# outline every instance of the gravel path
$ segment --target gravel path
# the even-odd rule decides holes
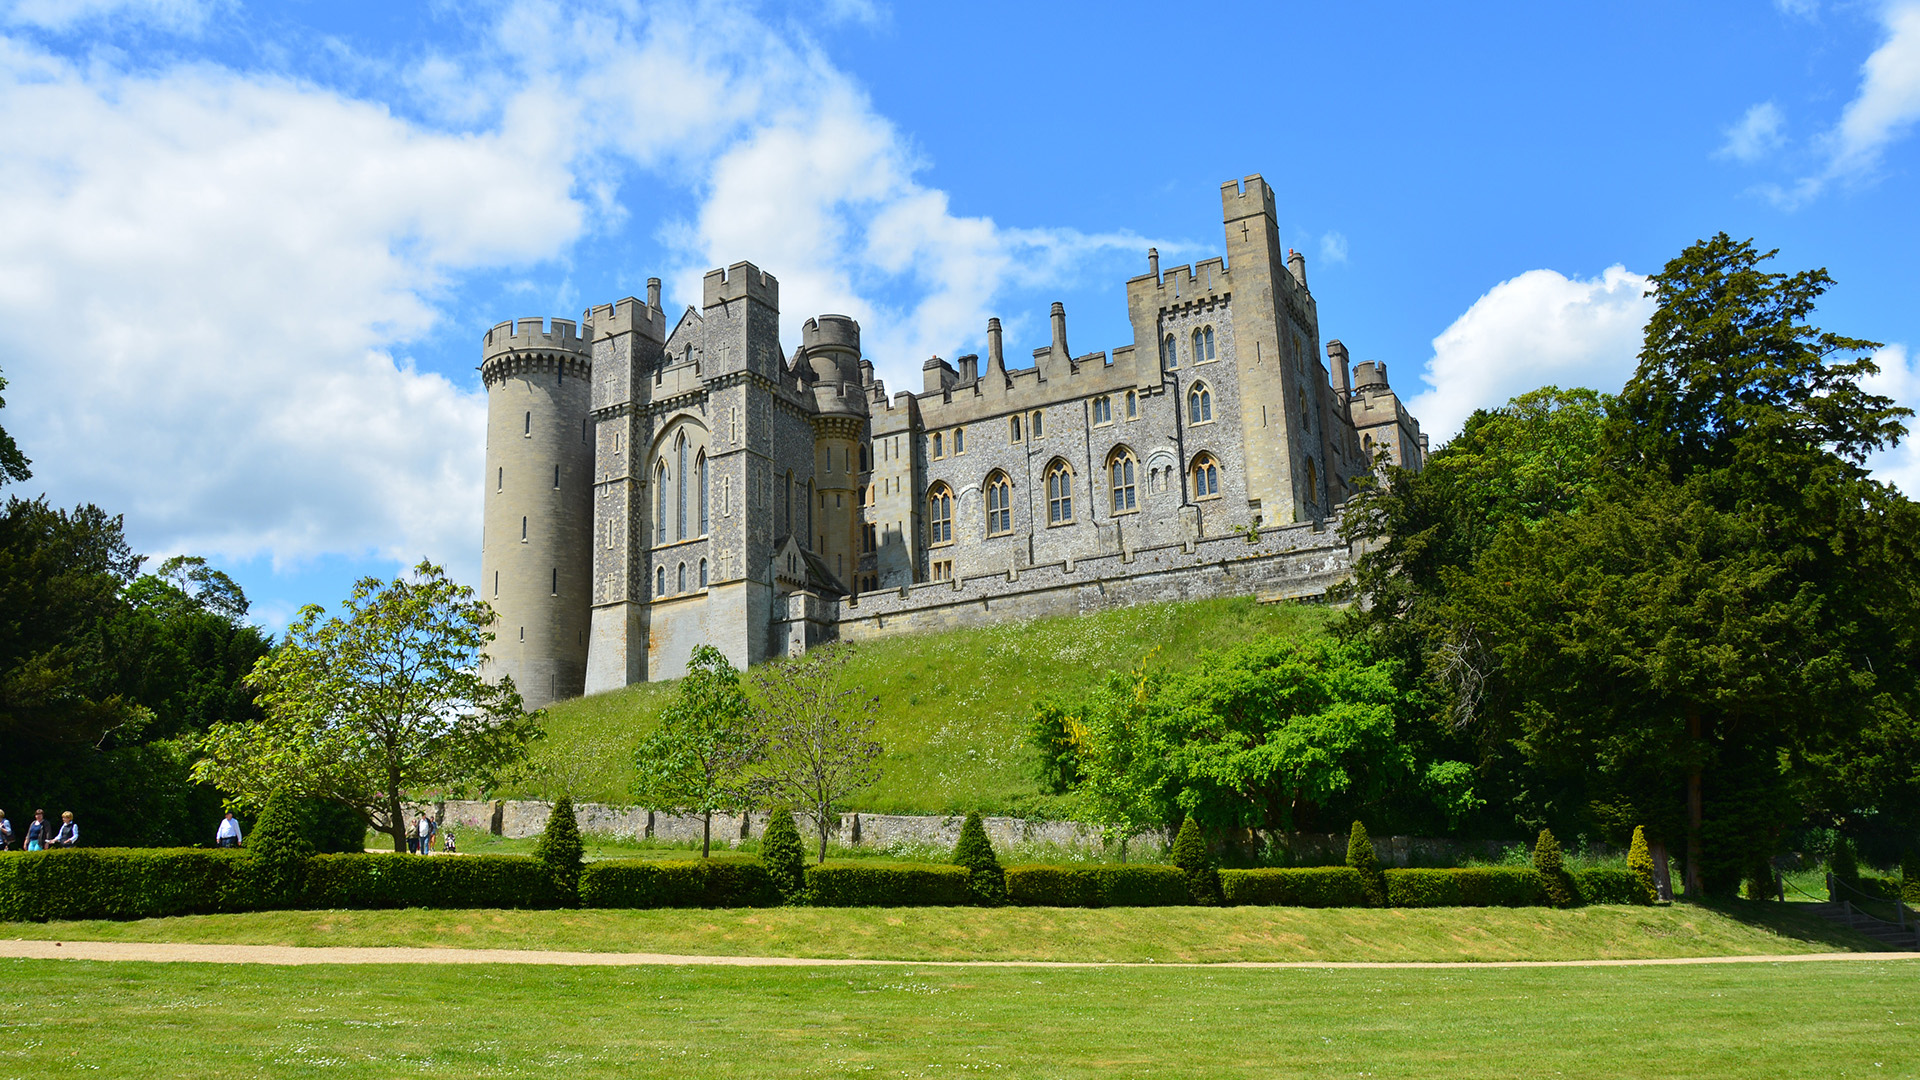
[[[1111,968],[1402,969],[1594,967],[1813,962],[1920,960],[1920,952],[1858,952],[1685,958],[1475,962],[1343,962],[1319,961],[1186,963],[1120,963],[999,960],[933,961],[689,955],[516,950],[388,947],[370,948],[20,940],[0,941],[0,958],[284,965],[333,964],[491,964],[601,966],[663,965],[761,967],[839,967],[846,966]]]

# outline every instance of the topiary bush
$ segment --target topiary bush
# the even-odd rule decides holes
[[[872,865],[861,861],[829,862],[806,869],[807,889],[811,904],[829,907],[868,906],[969,906],[973,900],[969,873],[965,867],[939,864],[894,864]]]
[[[1388,901],[1385,881],[1367,830],[1363,823],[1356,819],[1351,826],[1346,865],[1360,873],[1366,883],[1368,906],[1385,906]]]
[[[1387,904],[1393,907],[1423,908],[1438,907],[1516,907],[1545,905],[1549,901],[1540,874],[1529,867],[1501,867],[1389,869],[1382,873]]]
[[[783,896],[770,869],[761,858],[721,853],[704,859],[604,860],[588,864],[581,873],[579,892],[580,906],[596,908],[733,908],[773,906],[782,902]]]
[[[806,851],[789,807],[781,806],[772,810],[760,845],[759,858],[783,902],[790,904],[804,903]]]
[[[967,814],[951,858],[954,864],[968,869],[970,885],[975,903],[984,906],[1002,906],[1007,902],[1006,879],[985,830],[981,815],[977,811]]]
[[[1857,859],[1851,842],[1845,836],[1837,836],[1833,852],[1829,861],[1829,870],[1837,879],[1857,887],[1860,877]]]
[[[1188,814],[1179,829],[1172,851],[1173,863],[1186,875],[1190,903],[1201,906],[1218,906],[1221,902],[1221,890],[1220,877],[1204,839],[1193,817]]]
[[[1174,866],[1147,864],[1078,864],[1074,865],[1025,865],[1006,867],[1004,872],[1009,902],[1015,905],[1045,907],[1124,907],[1191,905],[1185,872]]]
[[[1639,885],[1645,896],[1644,903],[1653,904],[1660,902],[1655,876],[1655,868],[1643,826],[1636,826],[1633,833],[1627,859],[1628,870]]]
[[[1220,871],[1224,902],[1229,905],[1298,906],[1303,907],[1355,907],[1368,905],[1368,884],[1366,878],[1351,866],[1330,867],[1254,869],[1228,869]]]
[[[269,797],[248,840],[244,888],[250,900],[266,911],[297,907],[303,895],[306,861],[317,852],[306,831],[307,823],[298,799],[277,793]]]
[[[1572,907],[1577,899],[1571,880],[1565,869],[1563,854],[1560,845],[1549,829],[1543,828],[1539,833],[1533,855],[1533,866],[1540,879],[1541,886],[1551,905],[1557,907]]]
[[[532,856],[551,876],[557,893],[563,897],[577,897],[584,850],[571,797],[563,794],[555,803],[544,830],[533,851]],[[570,901],[562,906],[574,906]]]

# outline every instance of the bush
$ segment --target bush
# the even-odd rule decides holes
[[[303,832],[313,845],[317,854],[354,853],[365,853],[368,824],[358,811],[330,800],[312,798],[298,799],[298,813],[303,824]]]
[[[1347,856],[1347,865],[1361,874],[1366,884],[1368,906],[1384,906],[1388,901],[1385,884],[1370,837],[1363,823],[1357,819],[1352,823]]]
[[[1635,826],[1627,859],[1628,869],[1644,894],[1643,903],[1653,904],[1658,902],[1659,896],[1655,878],[1655,868],[1643,826]]]
[[[807,891],[812,904],[825,907],[896,906],[962,906],[973,901],[969,871],[964,867],[939,864],[890,864],[874,865],[857,861],[830,861],[806,869]]]
[[[1748,900],[1764,900],[1773,899],[1777,894],[1775,872],[1769,857],[1756,855],[1746,876],[1744,892]]]
[[[1542,889],[1553,907],[1570,907],[1575,903],[1576,897],[1570,876],[1566,873],[1561,847],[1549,829],[1543,828],[1539,833],[1533,855],[1534,870],[1539,876]]]
[[[1829,871],[1837,878],[1851,885],[1856,884],[1860,877],[1857,859],[1851,842],[1843,836],[1837,836],[1833,852],[1829,861]]]
[[[304,906],[312,909],[477,908],[548,909],[573,906],[574,892],[560,889],[547,865],[522,856],[411,857],[365,853],[315,856],[307,862]]]
[[[784,897],[772,871],[761,861],[748,856],[719,855],[704,859],[647,860],[637,859],[599,861],[585,866],[579,881],[579,899],[581,907],[602,908],[734,908],[778,905]],[[797,829],[794,833],[795,849],[799,848]]]
[[[1473,867],[1457,869],[1389,869],[1383,873],[1388,906],[1414,908],[1437,907],[1515,907],[1544,905],[1548,900],[1540,873],[1525,867]]]
[[[1004,870],[1009,902],[1021,906],[1071,907],[1118,907],[1190,905],[1191,899],[1185,872],[1174,866],[1147,864],[1143,865],[1079,864],[1071,865],[1025,865],[1008,867]]]
[[[793,904],[804,903],[806,853],[790,810],[783,806],[773,810],[762,838],[759,852],[760,860],[783,902]],[[588,906],[631,906],[588,904],[583,891],[582,903]]]
[[[1193,817],[1189,814],[1182,824],[1175,841],[1172,854],[1174,863],[1184,873],[1191,903],[1200,906],[1218,906],[1221,902],[1221,881],[1206,843]]]
[[[315,854],[315,846],[308,837],[298,800],[284,794],[275,794],[269,797],[248,841],[245,888],[251,901],[266,910],[283,909],[297,906],[303,894],[304,874],[307,860]]]
[[[951,858],[953,864],[968,868],[970,887],[975,903],[984,906],[1001,906],[1007,902],[1006,882],[1004,874],[986,834],[980,814],[976,811],[967,815]]]
[[[1910,905],[1920,903],[1920,850],[1910,847],[1904,853],[1901,872],[1901,895],[1904,902]]]
[[[555,803],[544,830],[533,851],[533,859],[544,867],[552,877],[555,887],[561,896],[577,896],[584,850],[570,795],[562,795]]]
[[[1653,903],[1652,894],[1633,871],[1609,868],[1594,868],[1571,872],[1574,893],[1581,904],[1647,905]]]
[[[250,855],[228,850],[94,848],[0,855],[0,921],[36,921],[86,919],[135,919],[246,910],[258,907],[246,894],[244,879]]]
[[[1225,903],[1232,905],[1254,905],[1320,907],[1367,906],[1368,888],[1366,878],[1351,866],[1310,868],[1227,870],[1220,871]]]

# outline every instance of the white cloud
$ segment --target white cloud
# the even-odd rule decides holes
[[[1819,10],[1818,0],[1775,0],[1775,6],[1778,10],[1787,15],[1809,19],[1813,19],[1817,17]]]
[[[1862,182],[1873,178],[1886,147],[1906,136],[1920,118],[1920,0],[1902,0],[1884,5],[1880,13],[1888,37],[1863,63],[1860,90],[1845,108],[1837,125],[1819,139],[1827,158],[1824,170],[1786,188],[1770,187],[1761,189],[1777,204],[1790,209],[1819,196],[1833,181]]]
[[[1321,236],[1319,245],[1322,259],[1331,264],[1345,264],[1348,259],[1348,241],[1342,232],[1328,231]]]
[[[1920,410],[1920,355],[1910,355],[1905,345],[1896,344],[1882,347],[1873,357],[1881,372],[1862,381],[1863,386],[1870,391],[1889,397],[1904,407]],[[1868,464],[1878,479],[1893,485],[1910,498],[1920,497],[1920,441],[1911,436],[1920,432],[1910,432],[1910,436],[1897,447],[1884,450],[1869,457]],[[1910,429],[1915,422],[1909,419]]]
[[[69,30],[79,24],[108,18],[145,23],[176,31],[191,31],[199,29],[216,9],[227,6],[222,0],[15,0],[5,8],[5,21],[17,25],[28,25],[58,32]]]
[[[1428,387],[1408,403],[1436,445],[1455,434],[1474,409],[1502,405],[1513,396],[1546,385],[1585,386],[1616,393],[1635,368],[1644,326],[1654,307],[1646,295],[1648,278],[1615,265],[1593,279],[1570,279],[1550,269],[1532,270],[1494,286],[1433,341],[1434,353],[1423,376]]]
[[[1725,130],[1726,140],[1715,155],[1750,163],[1765,157],[1784,145],[1784,116],[1773,102],[1769,101],[1751,106],[1739,122]]]

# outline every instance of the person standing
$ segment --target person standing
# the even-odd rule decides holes
[[[34,852],[43,850],[46,841],[49,837],[50,831],[44,817],[44,810],[37,809],[28,827],[24,850]]]
[[[11,824],[5,814],[4,810],[0,810],[0,851],[9,850],[13,839],[13,832]]]
[[[419,852],[422,855],[431,855],[432,841],[435,830],[435,826],[430,818],[423,814],[418,819],[416,828]]]
[[[62,822],[52,841],[54,846],[72,848],[78,843],[79,831],[71,810],[62,813]]]
[[[219,826],[216,835],[216,843],[218,847],[227,848],[235,848],[240,847],[243,839],[242,831],[239,823],[232,812],[228,810]]]

